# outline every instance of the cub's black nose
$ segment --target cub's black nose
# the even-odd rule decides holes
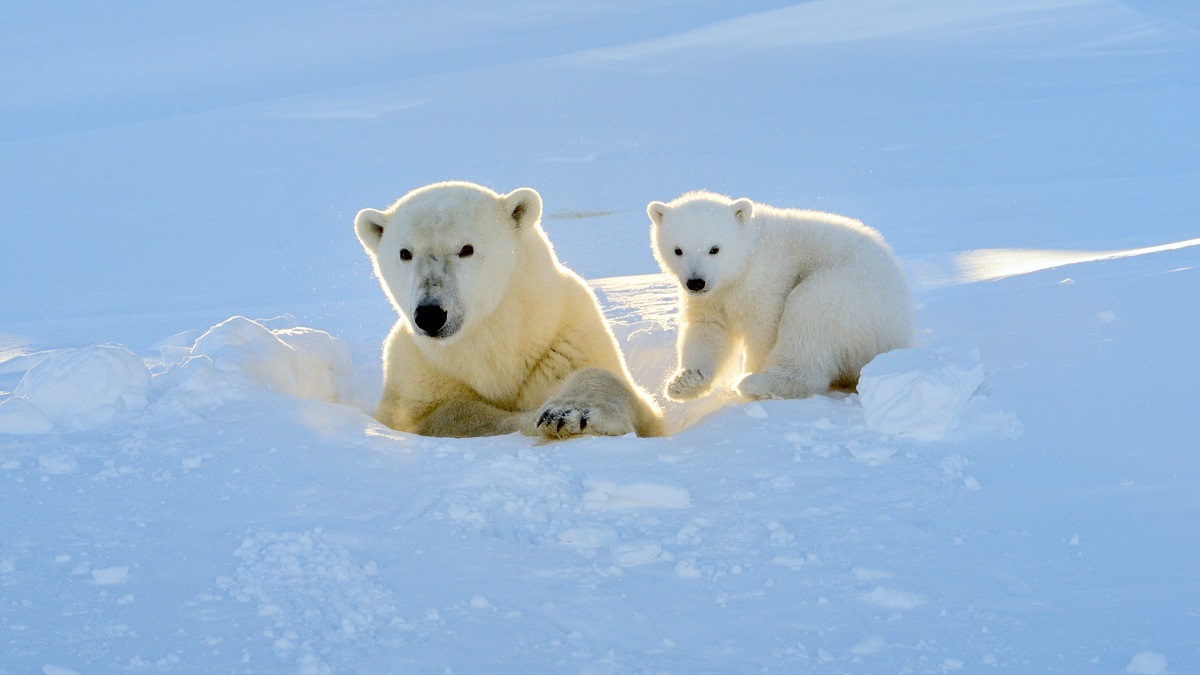
[[[698,278],[694,278],[687,280],[686,285],[689,291],[696,292],[702,291],[705,287],[705,283],[704,279]]]
[[[416,310],[413,318],[416,325],[421,331],[430,336],[436,336],[438,332],[445,325],[447,318],[447,313],[441,306],[434,304],[427,305],[419,305]]]

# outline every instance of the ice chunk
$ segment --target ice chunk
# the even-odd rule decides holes
[[[74,473],[78,467],[78,463],[73,457],[57,454],[43,454],[38,456],[38,464],[41,469],[52,474],[65,474]]]
[[[879,355],[862,369],[858,388],[867,426],[875,431],[907,435],[923,440],[938,440],[955,425],[967,401],[983,381],[983,370],[978,347],[966,339],[942,339],[926,347],[896,350]]]
[[[579,549],[593,549],[612,546],[619,542],[620,538],[616,530],[610,526],[604,525],[587,525],[568,529],[558,534],[558,540],[562,544]]]
[[[637,541],[639,542],[621,543],[611,548],[614,564],[621,567],[632,567],[663,560],[671,560],[672,556],[664,551],[659,543],[652,541]]]
[[[207,357],[219,371],[241,374],[258,383],[279,392],[292,393],[297,389],[297,367],[295,351],[264,326],[247,318],[235,316],[211,328],[195,341],[191,354],[192,358]]]
[[[192,346],[200,332],[196,330],[186,330],[168,337],[159,342],[156,346],[159,352],[162,364],[167,365],[177,365],[191,355]]]
[[[127,582],[129,577],[129,568],[126,566],[114,566],[101,569],[95,569],[91,571],[94,582],[99,585],[104,585],[123,584]]]
[[[54,429],[54,425],[48,417],[24,398],[13,396],[0,402],[0,433],[11,434],[35,434],[46,433]]]
[[[875,654],[887,648],[888,644],[886,640],[879,634],[872,634],[864,638],[851,648],[851,653],[857,655],[868,655]]]
[[[1152,651],[1142,651],[1135,654],[1132,658],[1126,669],[1127,672],[1142,675],[1157,675],[1166,671],[1168,666],[1168,660],[1163,654]]]
[[[54,425],[67,429],[87,429],[103,424],[121,411],[139,409],[147,405],[147,392],[152,377],[142,359],[121,345],[99,345],[76,350],[66,350],[43,361],[28,371],[14,390],[14,396],[25,400],[39,411]],[[21,404],[15,404],[18,414],[29,422],[29,410],[21,411]],[[30,424],[38,425],[35,419]]]
[[[174,366],[169,378],[174,384],[170,400],[190,408],[211,406],[230,399],[239,399],[247,386],[262,386],[284,394],[334,402],[346,402],[353,397],[355,384],[353,366],[349,352],[344,343],[322,331],[306,328],[271,330],[259,323],[243,317],[233,317],[209,329],[196,339],[187,356]]]
[[[354,369],[350,353],[344,342],[323,331],[301,327],[273,331],[274,335],[293,349],[296,355],[296,395],[307,398],[321,399],[333,402],[345,402],[352,399],[354,387]]]
[[[925,598],[917,594],[902,590],[880,586],[861,595],[861,599],[868,604],[887,609],[904,610],[914,609],[926,603]]]
[[[590,510],[621,510],[647,507],[656,508],[685,508],[690,506],[690,493],[684,487],[650,483],[637,483],[621,485],[612,482],[587,479],[582,483],[587,490],[583,496],[584,507]]]

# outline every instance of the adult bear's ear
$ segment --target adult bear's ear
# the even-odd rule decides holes
[[[647,213],[653,224],[656,226],[660,225],[665,215],[669,208],[666,204],[656,201],[651,201],[647,207]]]
[[[543,203],[539,194],[531,188],[519,188],[506,195],[502,198],[507,215],[511,218],[514,227],[521,229],[533,226],[539,221],[542,213]]]
[[[373,255],[377,250],[387,222],[387,217],[385,213],[377,210],[368,208],[358,212],[355,219],[355,227],[356,233],[362,244]]]
[[[732,203],[730,207],[736,220],[740,223],[746,223],[754,216],[754,206],[752,201],[746,198],[742,198]]]

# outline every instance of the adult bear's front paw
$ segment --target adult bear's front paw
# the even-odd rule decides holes
[[[678,401],[690,400],[706,394],[711,388],[711,380],[700,369],[680,369],[670,381],[666,388],[666,394],[668,398]]]
[[[539,435],[547,438],[558,439],[587,434],[595,435],[618,436],[635,432],[633,422],[609,406],[550,402],[539,411],[535,418],[535,427],[530,435]]]

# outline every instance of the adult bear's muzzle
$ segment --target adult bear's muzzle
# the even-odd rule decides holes
[[[413,319],[417,328],[427,336],[436,338],[444,337],[441,332],[447,323],[448,314],[444,308],[437,304],[421,304],[416,309]]]

